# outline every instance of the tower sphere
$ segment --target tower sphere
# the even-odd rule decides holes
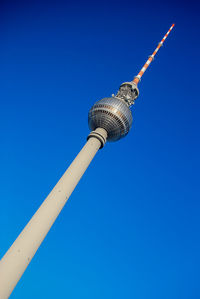
[[[128,105],[122,99],[115,97],[111,97],[107,98],[104,98],[93,105],[89,112],[88,119],[89,129],[94,130],[97,128],[102,128],[106,130],[108,135],[107,140],[110,141],[116,141],[127,135],[131,127],[132,123],[132,114],[130,109]]]

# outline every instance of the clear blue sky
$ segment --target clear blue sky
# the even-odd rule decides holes
[[[132,80],[173,22],[177,24],[140,83],[140,95],[133,110],[133,126],[127,137],[115,143],[108,144],[98,153],[49,233],[12,295],[12,299],[53,298],[86,299],[161,299],[200,299],[200,238],[200,193],[199,189],[200,163],[199,115],[200,111],[199,82],[200,51],[199,32],[200,22],[198,1],[161,1],[155,2],[135,1],[96,1],[66,2],[42,1],[3,1],[0,7],[0,154],[0,258],[4,254],[42,202],[84,144],[88,133],[87,118],[88,110],[95,101],[115,93],[122,82]]]

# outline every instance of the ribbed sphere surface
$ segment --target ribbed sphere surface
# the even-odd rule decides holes
[[[95,103],[89,112],[88,119],[89,129],[94,130],[97,128],[103,128],[107,131],[108,135],[107,141],[114,141],[118,140],[127,135],[131,127],[132,123],[132,114],[130,109],[124,101],[114,97],[108,97],[110,98],[105,98]]]

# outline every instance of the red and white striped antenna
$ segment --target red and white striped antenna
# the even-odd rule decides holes
[[[150,64],[153,60],[156,54],[160,48],[163,44],[165,40],[175,25],[176,24],[173,24],[163,38],[159,43],[157,47],[153,53],[154,54],[150,55],[148,59],[140,71],[136,77],[135,75],[135,77],[132,82],[133,82],[137,85],[141,79],[141,78],[146,70],[149,66]]]

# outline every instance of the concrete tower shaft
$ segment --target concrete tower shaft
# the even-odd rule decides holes
[[[51,192],[34,215],[18,237],[10,248],[1,260],[0,263],[0,299],[7,299],[10,295],[19,280],[29,264],[36,252],[42,242],[53,224],[76,186],[89,165],[99,149],[103,147],[107,137],[107,133],[103,128],[98,128],[93,132],[91,132],[85,145],[69,167]]]

